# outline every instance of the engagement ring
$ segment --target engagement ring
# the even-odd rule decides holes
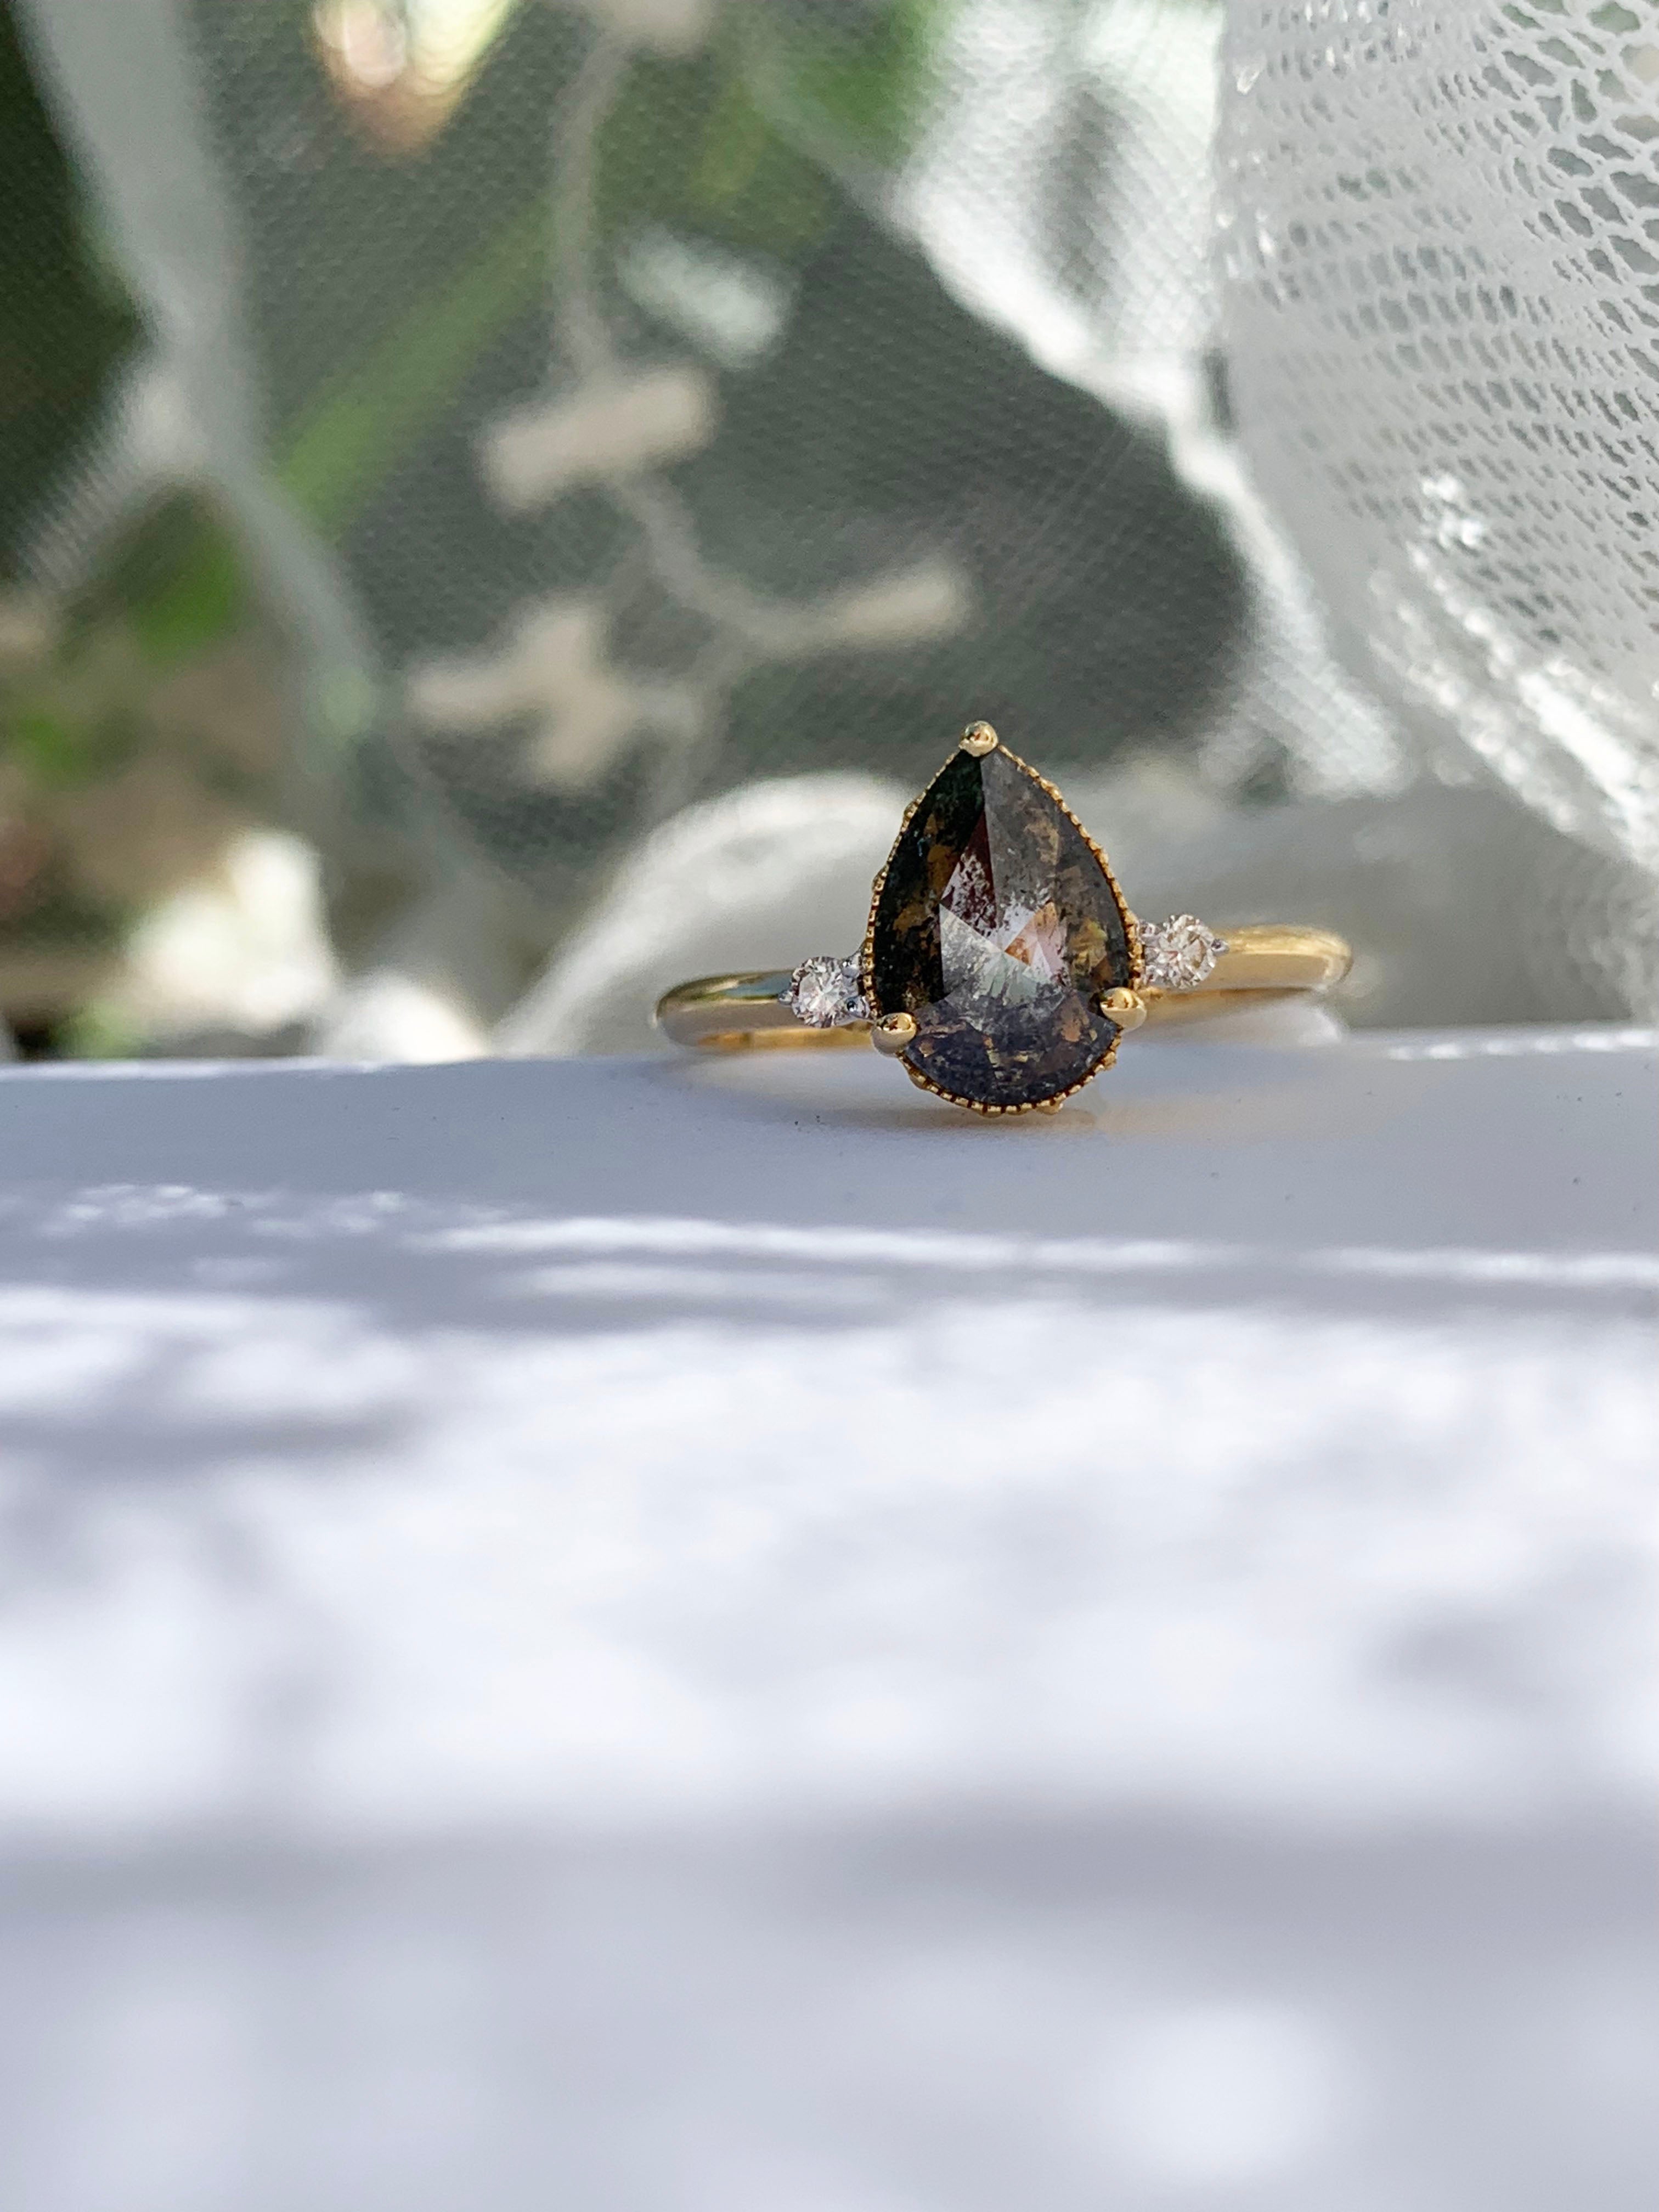
[[[981,1115],[1054,1110],[1114,1060],[1121,1037],[1149,1020],[1186,1019],[1330,987],[1347,973],[1352,954],[1341,939],[1317,928],[1259,925],[1215,931],[1188,914],[1150,925],[1129,911],[1107,859],[1054,787],[1002,746],[987,722],[966,729],[956,752],[906,814],[886,864],[875,881],[865,942],[857,956],[814,956],[793,970],[708,977],[676,986],[657,1005],[656,1023],[674,1043],[700,1050],[872,1042],[927,1091]]]

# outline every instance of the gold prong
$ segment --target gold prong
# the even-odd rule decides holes
[[[878,1051],[890,1056],[900,1054],[917,1035],[917,1024],[912,1014],[902,1011],[886,1014],[873,1024],[871,1031],[872,1042]]]
[[[990,724],[983,720],[976,720],[968,725],[959,741],[960,748],[974,757],[982,757],[996,748],[999,741],[997,733]]]
[[[1057,1114],[1062,1110],[1066,1101],[1057,1097],[1037,1102],[1035,1110],[1048,1115]]]
[[[1137,1030],[1146,1020],[1148,1013],[1146,1003],[1136,992],[1124,988],[1115,988],[1103,994],[1099,1002],[1100,1012],[1125,1033]]]

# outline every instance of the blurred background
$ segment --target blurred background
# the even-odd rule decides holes
[[[1313,98],[1297,14],[1179,0],[33,0],[0,5],[0,1014],[23,1055],[340,1054],[380,1060],[645,1048],[652,997],[685,972],[850,947],[898,808],[975,714],[1057,778],[1110,850],[1137,907],[1332,923],[1362,948],[1343,1012],[1366,1024],[1612,1018],[1653,1009],[1659,826],[1650,414],[1659,50],[1627,9],[1556,7],[1534,36],[1500,9],[1409,9],[1389,27],[1341,7],[1337,65]]]

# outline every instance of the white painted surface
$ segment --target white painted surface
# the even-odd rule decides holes
[[[1656,1236],[1653,1041],[1608,1030],[1362,1037],[1306,1049],[1149,1043],[1054,1120],[981,1125],[920,1097],[872,1056],[785,1063],[484,1062],[441,1068],[18,1069],[1,1074],[0,1392],[8,1528],[0,1643],[0,1832],[7,1856],[4,2201],[60,2212],[386,2207],[824,2208],[1631,2205],[1650,2196],[1652,1661]]]

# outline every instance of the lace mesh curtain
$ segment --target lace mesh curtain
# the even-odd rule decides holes
[[[653,989],[705,960],[780,960],[847,943],[896,808],[970,713],[995,719],[1085,807],[1138,899],[1333,921],[1364,946],[1348,1011],[1375,1020],[1619,1014],[1652,1000],[1652,619],[1641,536],[1653,454],[1644,430],[1647,49],[1626,9],[1205,6],[1197,0],[16,0],[16,21],[80,220],[80,325],[101,313],[100,350],[8,503],[5,1011],[76,1048],[572,1049],[640,1044]]]
[[[1566,911],[1556,917],[1582,952],[1601,930],[1606,964],[1634,1002],[1652,1006],[1658,920],[1648,887],[1659,863],[1659,562],[1654,529],[1659,439],[1659,10],[1605,0],[1390,7],[1352,0],[1316,9],[1237,5],[1225,41],[1222,215],[1229,349],[1241,422],[1255,481],[1315,574],[1347,657],[1363,666],[1411,733],[1413,757],[1449,781],[1484,770],[1542,819],[1615,860],[1606,885],[1624,915]]]

